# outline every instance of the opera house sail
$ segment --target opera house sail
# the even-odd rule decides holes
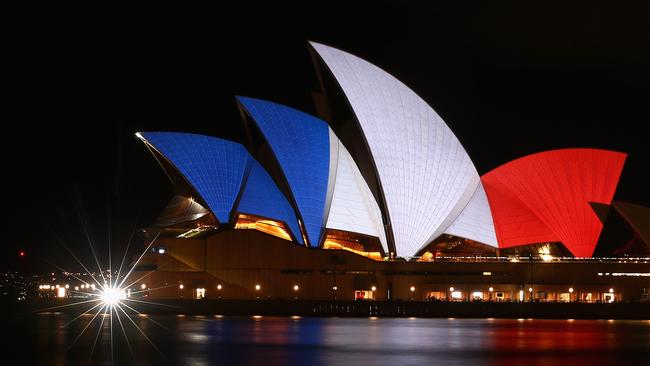
[[[174,187],[174,195],[154,223],[142,231],[150,244],[158,238],[163,249],[147,254],[148,268],[155,268],[150,278],[165,284],[179,277],[203,296],[225,298],[254,298],[365,299],[407,299],[461,301],[523,301],[523,297],[541,301],[613,302],[642,292],[648,269],[650,210],[642,206],[613,201],[627,154],[594,148],[570,148],[539,152],[513,160],[481,175],[449,126],[422,98],[386,71],[356,56],[312,41],[310,48],[321,90],[314,94],[316,116],[275,102],[244,96],[235,97],[246,133],[239,143],[210,136],[173,132],[141,132],[136,134],[159,162]],[[607,256],[622,255],[624,260]]]
[[[393,235],[394,244],[397,254],[406,257],[415,255],[427,244],[446,232],[494,246],[497,244],[485,193],[481,186],[480,177],[470,158],[452,131],[429,105],[405,85],[383,70],[353,55],[331,47],[312,42],[311,44],[336,80],[353,112],[376,168],[376,173],[386,201],[386,210]]]

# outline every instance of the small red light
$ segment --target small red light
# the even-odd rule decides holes
[[[19,254],[19,256],[24,257],[25,256],[25,252],[24,251],[20,251]]]

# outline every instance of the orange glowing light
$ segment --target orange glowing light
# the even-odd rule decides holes
[[[383,259],[380,252],[368,252],[354,249],[346,246],[331,239],[326,239],[323,245],[323,249],[329,249],[344,250],[378,261],[382,261]]]
[[[259,217],[256,216],[240,214],[235,225],[235,229],[252,229],[284,239],[291,241],[291,237],[283,223]]]

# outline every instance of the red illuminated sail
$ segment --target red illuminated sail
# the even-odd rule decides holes
[[[535,243],[557,241],[562,242],[573,255],[580,257],[591,257],[602,228],[602,224],[588,202],[611,204],[626,156],[624,153],[595,149],[562,149],[533,154],[507,163],[486,174],[481,178],[485,187],[494,220],[499,247],[504,248]]]

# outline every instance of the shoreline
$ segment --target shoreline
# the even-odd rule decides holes
[[[346,317],[408,317],[431,318],[456,318],[553,319],[591,319],[650,320],[650,303],[552,303],[508,302],[437,302],[415,301],[383,301],[283,300],[268,299],[250,300],[216,299],[171,299],[158,298],[150,300],[150,304],[127,300],[127,304],[140,313],[154,315],[194,315],[279,316]],[[89,308],[88,304],[73,305],[81,300],[33,299],[14,305],[14,314],[24,314],[50,312],[81,313]]]

